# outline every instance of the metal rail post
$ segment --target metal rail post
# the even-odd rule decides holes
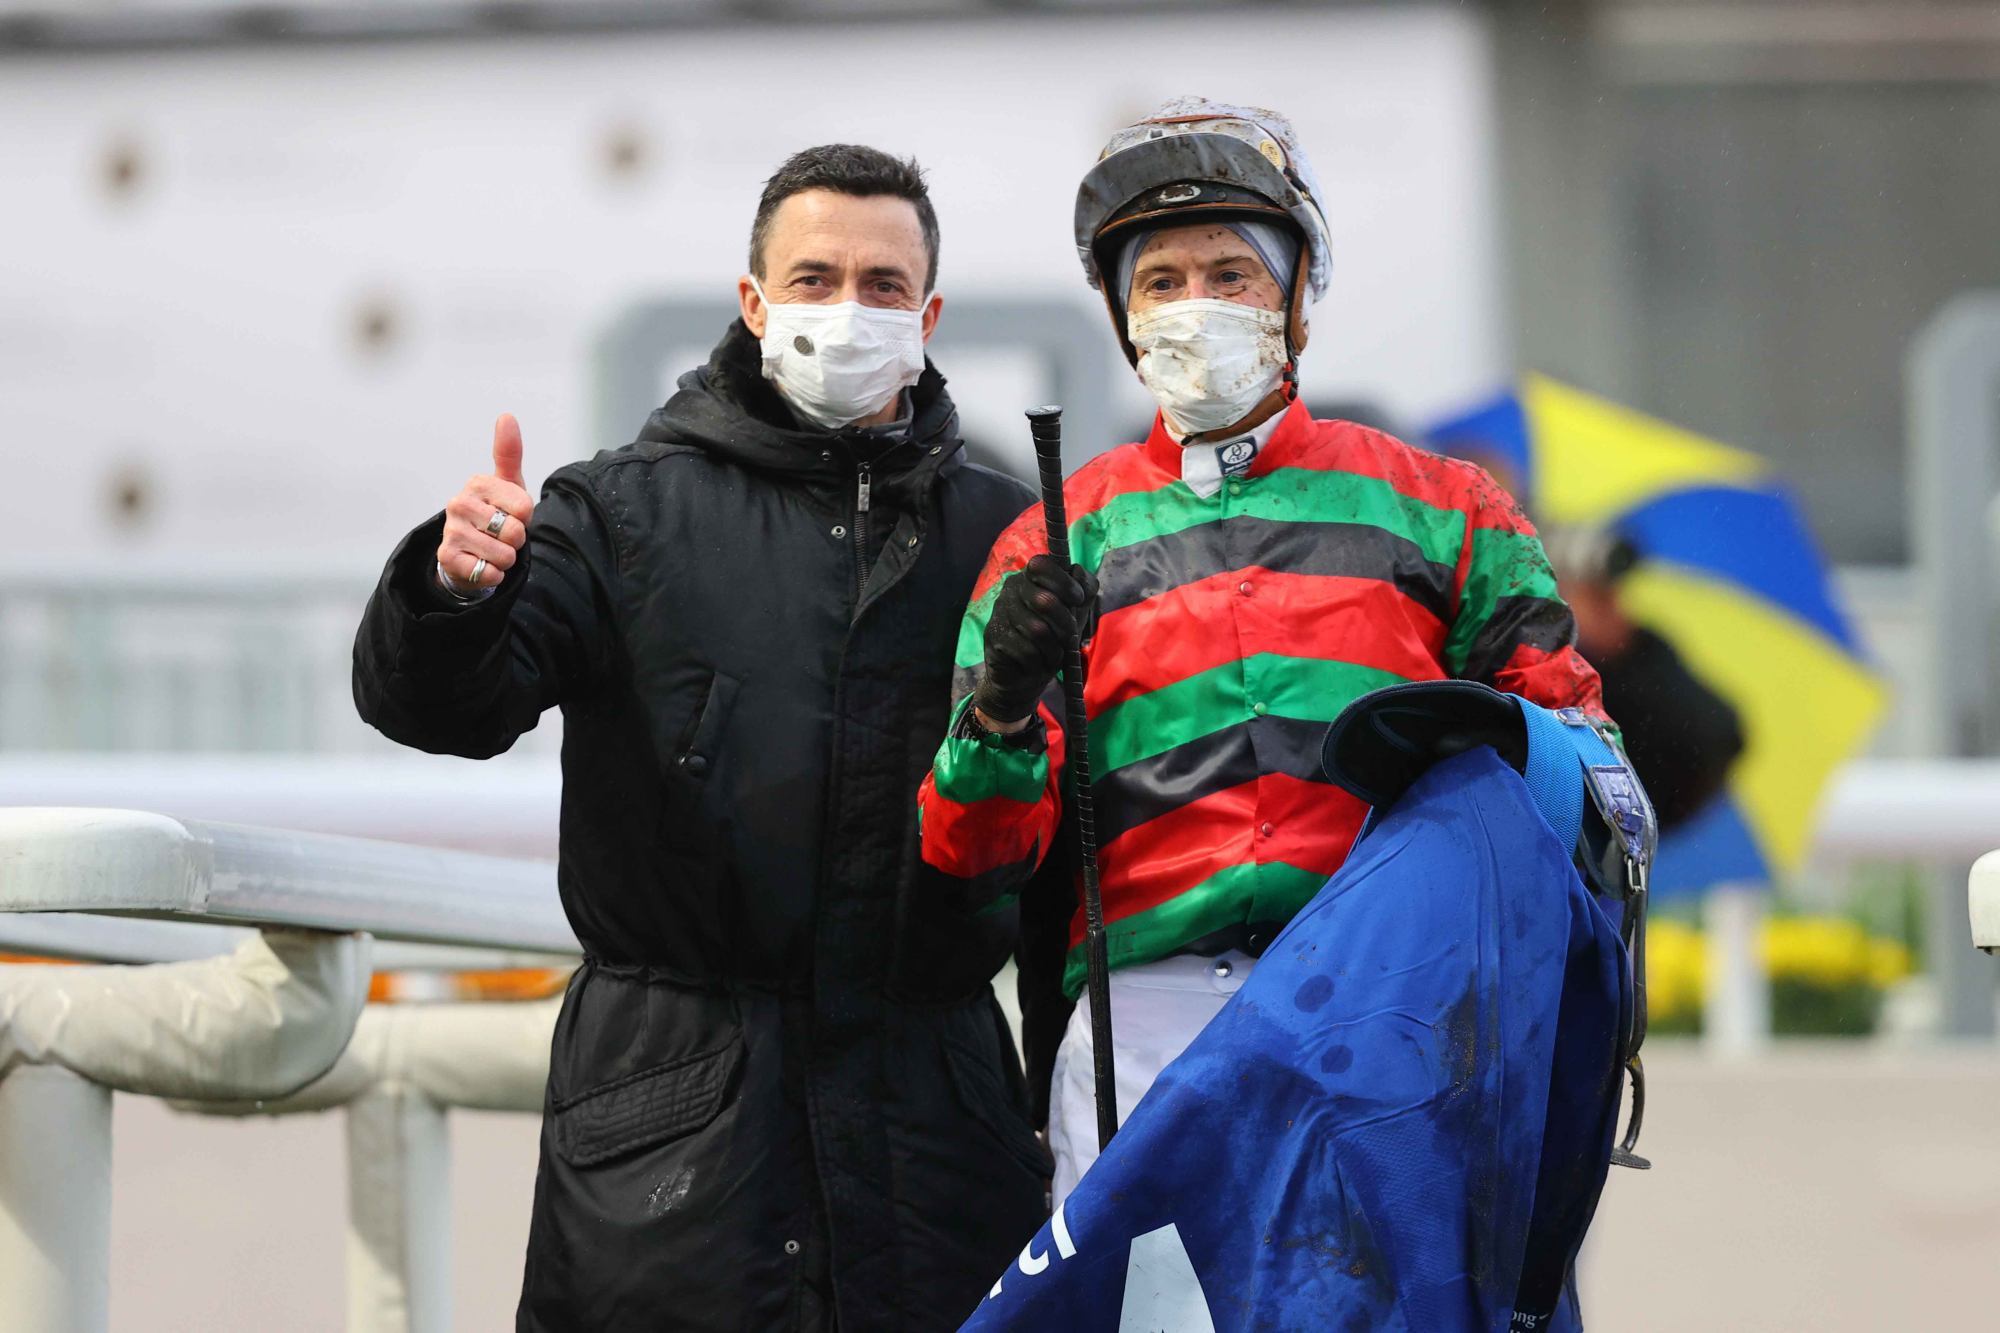
[[[382,932],[424,950],[576,951],[547,865],[317,834],[194,822],[126,810],[0,808],[0,938],[141,960],[166,957],[184,960],[86,968],[0,967],[0,1298],[10,1332],[92,1333],[105,1327],[109,1266],[110,1088],[168,1098],[183,1107],[230,1116],[349,1106],[350,1328],[378,1333],[443,1333],[450,1321],[448,1107],[539,1110],[559,998],[509,1005],[419,1005],[365,1012],[373,941],[365,932]],[[223,957],[188,957],[195,942],[234,950]],[[120,913],[121,921],[89,922],[74,913]]]
[[[1709,891],[1703,902],[1703,919],[1709,980],[1704,1005],[1704,1043],[1709,1050],[1726,1057],[1756,1053],[1767,1041],[1771,1032],[1770,983],[1758,951],[1765,914],[1765,891],[1760,884],[1722,884]]]
[[[364,1012],[346,1049],[324,1076],[288,1095],[253,1101],[175,1101],[176,1109],[195,1114],[244,1117],[312,1113],[345,1107],[348,1162],[347,1313],[349,1333],[445,1333],[452,1323],[449,1111],[456,1108],[534,1113],[541,1110],[550,1042],[562,1000],[552,997],[540,1001],[375,1005]]]
[[[20,1333],[96,1333],[108,1327],[112,1126],[110,1090],[57,1065],[22,1065],[0,1078],[0,1301],[4,1301],[7,1327]]]
[[[1912,550],[1933,634],[1929,688],[1937,702],[1933,736],[1941,753],[1960,757],[2000,752],[2000,611],[1994,506],[2000,495],[2000,290],[1955,296],[1913,339],[1905,369],[1909,422],[1910,477],[1909,516]],[[1940,994],[1942,1031],[1951,1036],[1992,1036],[1996,1031],[1994,962],[1967,947],[1961,929],[1960,886],[1967,882],[1967,862],[1933,866],[1929,876],[1927,943]]]
[[[414,1087],[393,1085],[373,1087],[345,1110],[349,1217],[347,1240],[348,1333],[447,1333],[451,1325],[450,1144],[446,1110]]]

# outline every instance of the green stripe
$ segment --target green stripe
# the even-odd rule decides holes
[[[1268,714],[1308,721],[1330,721],[1351,701],[1372,690],[1407,679],[1395,673],[1351,663],[1273,654],[1259,654],[1212,668],[1120,704],[1090,720],[1092,773],[1104,775],[1258,715],[1253,706],[1261,702]]]
[[[1468,519],[1462,510],[1437,507],[1402,493],[1384,480],[1347,472],[1281,467],[1245,485],[1240,495],[1197,496],[1179,480],[1152,491],[1123,493],[1071,526],[1075,558],[1093,571],[1100,569],[1105,552],[1221,520],[1226,513],[1283,522],[1345,523],[1375,526],[1414,542],[1432,562],[1454,567],[1460,556]]]
[[[1347,705],[1368,692],[1410,679],[1400,674],[1359,664],[1323,659],[1260,654],[1245,660],[1246,671],[1256,672],[1261,683],[1259,692],[1271,715],[1306,721],[1332,722]]]
[[[932,771],[935,789],[942,798],[960,805],[970,805],[996,796],[1030,804],[1040,801],[1046,787],[1048,775],[1047,752],[1034,752],[1007,745],[1000,737],[990,735],[975,739],[948,737],[939,748]],[[954,711],[953,724],[970,704],[969,697]]]
[[[1113,969],[1167,957],[1190,941],[1240,923],[1288,921],[1311,900],[1329,878],[1326,874],[1278,862],[1232,866],[1154,907],[1106,925],[1108,965]],[[1080,944],[1069,951],[1062,986],[1072,999],[1086,988],[1087,970],[1084,947]]]
[[[984,633],[1000,590],[1008,580],[1016,576],[1020,571],[1013,571],[1001,577],[981,596],[968,605],[961,622],[955,650],[954,666],[959,669],[980,668],[984,662]]]
[[[1445,645],[1446,664],[1455,676],[1464,671],[1472,646],[1500,600],[1509,597],[1531,597],[1556,600],[1558,595],[1556,580],[1539,539],[1535,535],[1492,529],[1477,529],[1473,536],[1473,553],[1458,612]]]
[[[1072,557],[1094,573],[1100,569],[1107,551],[1171,534],[1238,515],[1281,522],[1344,523],[1375,526],[1414,543],[1432,563],[1455,567],[1462,551],[1468,517],[1461,510],[1437,507],[1398,491],[1387,481],[1350,472],[1281,467],[1245,485],[1241,494],[1199,497],[1178,479],[1152,490],[1123,492],[1071,525]],[[984,659],[984,631],[999,591],[1016,570],[999,579],[965,610],[955,651],[956,667],[978,667]]]

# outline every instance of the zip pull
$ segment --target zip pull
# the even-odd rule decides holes
[[[871,490],[870,467],[866,463],[858,465],[857,473],[858,483],[857,512],[863,514],[869,512],[871,503]]]

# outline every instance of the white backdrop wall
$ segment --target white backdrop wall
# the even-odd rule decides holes
[[[0,549],[13,556],[298,558],[370,563],[485,463],[492,416],[511,409],[524,421],[529,477],[630,437],[603,438],[592,416],[594,343],[618,313],[640,300],[730,293],[761,181],[784,156],[805,145],[844,138],[916,155],[930,170],[944,231],[941,291],[953,295],[1057,297],[1093,310],[1068,235],[1075,183],[1109,130],[1181,90],[1272,104],[1295,117],[1328,192],[1337,268],[1303,370],[1309,398],[1365,397],[1412,417],[1477,395],[1502,375],[1488,33],[1457,6],[1117,19],[1050,18],[664,31],[603,36],[9,58],[0,68],[0,443],[11,483],[0,490]],[[1027,386],[1016,362],[999,353],[981,365],[950,366],[970,431],[1004,443],[1018,434]],[[1149,413],[1106,333],[1106,366],[1136,423]]]

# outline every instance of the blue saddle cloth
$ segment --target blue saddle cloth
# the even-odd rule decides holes
[[[1633,998],[1616,926],[1584,884],[1520,775],[1484,746],[1435,765],[1377,822],[1342,869],[1269,947],[1249,981],[1142,1099],[1111,1144],[963,1327],[966,1331],[1067,1329],[1199,1333],[1215,1330],[1566,1330],[1582,1328],[1570,1271],[1603,1183],[1614,1134],[1620,1076],[1615,1047]]]

